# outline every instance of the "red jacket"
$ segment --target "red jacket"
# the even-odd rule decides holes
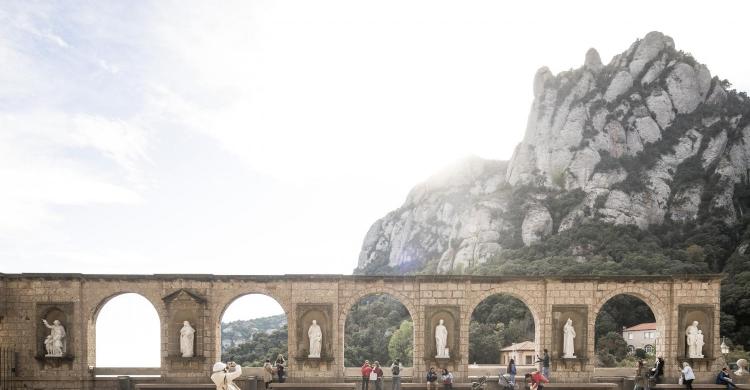
[[[361,372],[363,377],[368,377],[369,379],[369,376],[372,370],[372,367],[366,364],[364,364],[361,368]]]
[[[538,372],[533,373],[531,379],[533,384],[538,384],[543,382],[545,383],[549,383],[548,379],[541,374],[541,373],[537,371]]]

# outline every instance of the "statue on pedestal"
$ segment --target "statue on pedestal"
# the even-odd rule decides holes
[[[321,354],[322,338],[322,333],[321,329],[316,320],[313,320],[308,330],[309,342],[309,358],[320,358]]]
[[[183,326],[180,331],[180,351],[183,357],[194,357],[194,339],[195,329],[190,325],[189,321],[183,321]]]
[[[51,357],[63,357],[66,352],[66,333],[65,329],[61,324],[59,320],[54,320],[52,325],[49,324],[46,319],[41,320],[47,328],[51,329],[51,333],[45,340],[45,347],[48,353],[44,356]]]
[[[444,320],[440,319],[438,324],[435,329],[436,349],[436,358],[449,358],[449,352],[447,348],[446,349],[448,332],[444,324]]]
[[[564,336],[563,341],[563,358],[576,358],[574,351],[574,340],[576,336],[576,333],[572,324],[572,321],[569,317],[563,329]]]
[[[686,329],[687,356],[690,358],[703,358],[702,350],[703,344],[703,339],[702,332],[698,329],[699,321],[693,321]]]

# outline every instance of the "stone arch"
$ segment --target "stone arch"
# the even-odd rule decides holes
[[[165,306],[158,296],[150,293],[146,285],[143,290],[136,288],[115,288],[104,291],[96,297],[91,299],[95,302],[87,311],[86,338],[86,360],[89,366],[96,366],[96,325],[98,318],[100,312],[112,299],[125,294],[137,294],[148,301],[156,313],[159,320],[160,332],[160,354],[162,354],[163,336],[161,329],[163,328],[166,312]],[[160,361],[160,367],[165,365]]]
[[[544,341],[542,338],[543,332],[543,311],[541,307],[533,304],[534,298],[531,294],[526,294],[518,293],[519,289],[508,285],[500,285],[489,289],[480,291],[468,302],[466,317],[462,319],[462,328],[466,331],[467,339],[466,351],[461,351],[468,359],[468,337],[471,317],[476,309],[482,301],[494,295],[507,295],[517,299],[523,303],[529,310],[534,321],[534,341],[537,349],[534,353],[539,354],[539,349],[542,345]]]
[[[589,316],[589,323],[592,330],[589,334],[589,349],[588,353],[592,355],[595,353],[594,346],[596,334],[595,329],[596,321],[600,312],[605,304],[613,298],[619,295],[626,295],[637,298],[646,304],[654,315],[656,323],[657,332],[662,341],[655,346],[657,354],[666,354],[668,346],[666,343],[670,336],[667,333],[667,313],[663,310],[667,307],[661,298],[652,290],[647,286],[640,284],[636,285],[631,285],[621,286],[611,290],[600,291],[601,297],[596,299]]]
[[[337,330],[339,337],[338,347],[339,351],[335,356],[341,362],[341,366],[345,367],[344,359],[345,353],[345,329],[346,321],[353,306],[361,300],[367,297],[375,295],[388,295],[392,297],[402,304],[406,309],[414,324],[412,352],[412,366],[416,369],[418,361],[418,357],[417,340],[416,336],[418,327],[418,315],[412,299],[401,291],[387,286],[378,286],[359,290],[348,298],[340,307],[339,324],[338,322]]]
[[[287,347],[286,358],[290,359],[291,341],[292,332],[291,327],[292,325],[290,320],[291,306],[286,299],[282,298],[273,292],[266,288],[258,286],[253,286],[253,288],[247,288],[238,293],[234,293],[227,297],[220,299],[212,306],[211,311],[216,313],[214,323],[214,339],[216,340],[214,353],[217,361],[221,358],[222,339],[221,332],[221,321],[228,307],[238,299],[245,296],[254,294],[267,296],[277,302],[284,312],[289,327],[289,333],[287,337]]]

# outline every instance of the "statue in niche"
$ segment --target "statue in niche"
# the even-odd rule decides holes
[[[704,356],[702,352],[703,347],[705,344],[704,340],[704,336],[702,332],[702,330],[698,330],[696,337],[696,347],[697,357],[703,358]]]
[[[575,330],[572,324],[572,321],[569,317],[563,329],[564,336],[563,343],[563,358],[576,358],[574,351],[574,340],[576,336]]]
[[[687,354],[689,358],[702,358],[703,356],[701,352],[702,350],[702,345],[699,346],[699,331],[698,327],[699,323],[698,321],[693,321],[691,325],[686,328],[686,332]],[[702,343],[702,335],[701,338]]]
[[[180,331],[180,351],[183,357],[194,357],[194,338],[195,330],[190,324],[187,320],[183,322],[183,326]]]
[[[52,325],[49,324],[45,318],[42,321],[47,328],[51,329],[51,333],[45,340],[45,347],[47,351],[46,357],[63,357],[66,352],[66,333],[65,329],[59,320],[54,320]]]
[[[435,329],[436,350],[437,352],[436,358],[449,358],[449,351],[446,346],[447,342],[448,331],[444,324],[444,320],[440,319],[438,324]]]
[[[308,330],[309,342],[309,358],[320,358],[321,354],[322,340],[322,333],[321,329],[316,320],[313,320]]]

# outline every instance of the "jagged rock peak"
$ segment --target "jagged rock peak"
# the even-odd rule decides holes
[[[600,71],[603,67],[602,61],[598,52],[595,48],[591,48],[586,52],[585,58],[584,67],[589,70],[596,72]]]
[[[535,98],[539,96],[544,92],[544,88],[547,81],[554,78],[554,76],[548,67],[544,66],[539,68],[536,73],[534,78],[533,89]]]
[[[380,265],[437,272],[454,272],[501,257],[507,252],[592,221],[646,227],[671,221],[701,222],[702,218],[719,218],[730,225],[748,212],[739,207],[738,195],[750,198],[750,132],[750,101],[744,93],[726,89],[729,84],[711,75],[707,67],[687,53],[676,49],[673,39],[655,30],[638,40],[604,66],[596,49],[587,50],[583,67],[554,74],[545,66],[536,71],[533,82],[534,97],[524,138],[516,148],[509,163],[470,158],[414,187],[403,206],[374,223],[365,239],[359,259],[359,269]]]

